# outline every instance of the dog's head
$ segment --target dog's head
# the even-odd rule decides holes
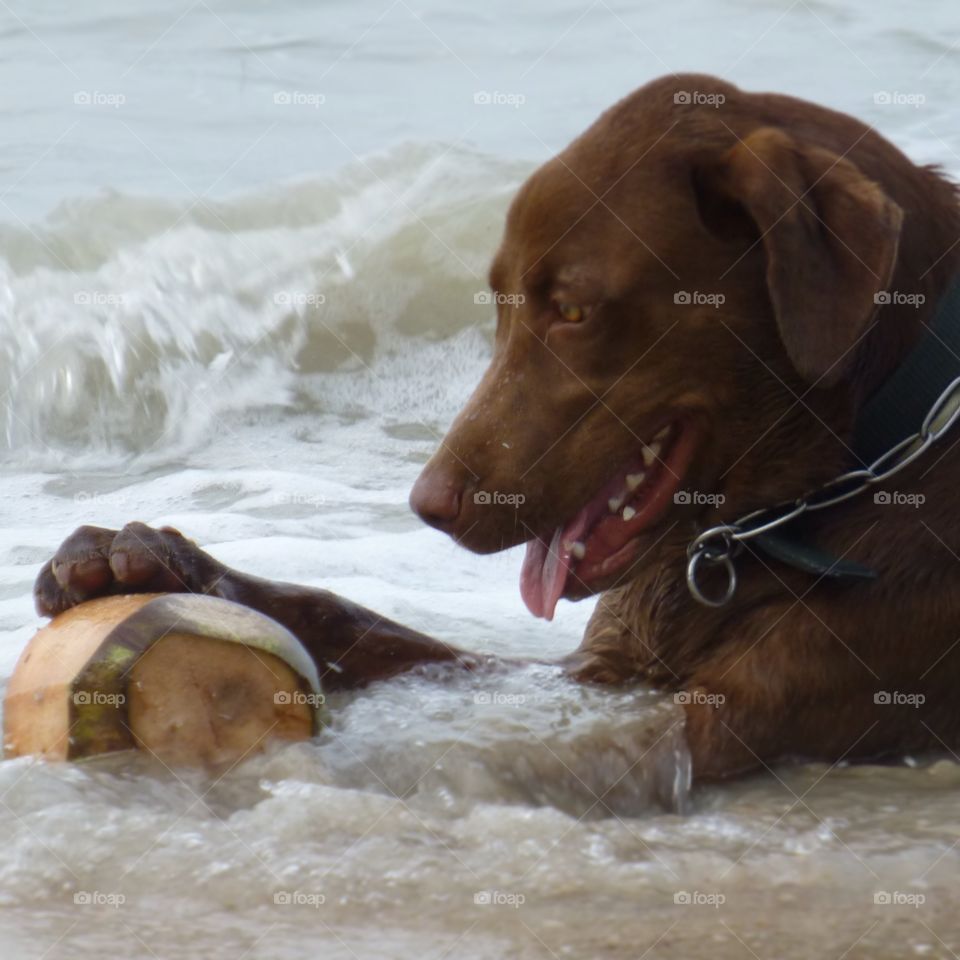
[[[756,497],[802,493],[833,455],[820,409],[844,409],[845,389],[896,261],[901,210],[843,151],[867,137],[872,149],[886,142],[855,121],[800,101],[746,93],[713,78],[690,76],[654,82],[620,103],[523,185],[509,211],[504,238],[489,273],[499,315],[492,363],[413,489],[410,502],[421,517],[476,552],[492,552],[528,541],[521,586],[529,609],[549,618],[559,597],[579,598],[627,581],[665,530],[711,511],[738,510]],[[791,464],[787,483],[778,475],[784,463]]]

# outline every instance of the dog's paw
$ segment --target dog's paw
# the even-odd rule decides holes
[[[53,616],[88,599],[108,595],[148,592],[212,592],[225,568],[173,528],[154,529],[136,521],[118,531],[92,526],[80,526],[61,545],[52,559],[43,566],[35,582],[34,594],[37,611],[44,616]]]

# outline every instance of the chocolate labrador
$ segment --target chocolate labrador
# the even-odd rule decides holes
[[[593,683],[650,683],[681,694],[695,778],[726,777],[789,757],[867,760],[960,743],[960,511],[954,498],[960,475],[960,452],[951,433],[960,367],[960,210],[957,189],[935,169],[917,166],[874,130],[849,116],[784,95],[748,93],[711,76],[681,75],[652,81],[608,110],[584,134],[530,176],[513,201],[490,275],[499,317],[491,365],[411,491],[411,506],[422,518],[474,552],[487,553],[527,543],[519,587],[531,613],[550,619],[559,600],[602,594],[580,649],[561,661],[572,677]],[[133,523],[119,532],[85,526],[70,536],[38,576],[37,607],[47,616],[96,595],[143,590],[202,591],[250,605],[290,627],[314,656],[329,689],[356,687],[432,661],[475,666],[484,658],[455,649],[324,591],[260,580],[225,567],[177,532]]]

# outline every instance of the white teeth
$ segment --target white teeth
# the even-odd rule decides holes
[[[620,509],[623,504],[623,498],[610,498],[608,501],[608,508],[611,513],[617,513]]]
[[[582,542],[576,541],[565,541],[563,545],[565,550],[574,557],[581,560],[585,554],[585,546]]]
[[[653,462],[658,459],[660,453],[662,448],[660,442],[654,441],[649,445],[645,445],[642,449],[642,456],[645,467],[650,467]]]
[[[628,521],[632,519],[636,514],[636,510],[631,507],[627,506],[623,510],[622,516],[624,521]]]
[[[645,473],[643,472],[633,474],[628,474],[626,477],[626,481],[627,487],[630,492],[633,492],[641,486],[645,479]]]
[[[654,437],[654,441],[661,441],[666,438],[672,429],[672,425],[667,425],[658,432]]]

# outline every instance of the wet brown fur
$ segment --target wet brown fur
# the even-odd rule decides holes
[[[696,424],[703,438],[682,487],[724,494],[719,510],[677,505],[646,533],[641,557],[628,573],[607,583],[582,645],[564,661],[575,678],[606,683],[643,682],[723,699],[685,707],[696,777],[722,778],[794,755],[832,761],[893,756],[960,743],[960,513],[956,501],[960,452],[949,442],[897,478],[894,489],[926,496],[922,507],[875,504],[870,495],[818,515],[805,532],[826,549],[867,564],[880,573],[876,582],[847,585],[811,577],[762,557],[744,557],[736,600],[719,611],[692,603],[684,582],[686,544],[702,526],[801,494],[856,465],[848,443],[858,408],[916,342],[960,264],[960,210],[956,188],[935,169],[916,166],[879,134],[849,116],[782,95],[746,93],[713,77],[683,74],[651,82],[610,109],[566,150],[535,172],[514,200],[490,277],[497,292],[523,296],[522,304],[501,304],[492,365],[421,477],[412,500],[424,516],[468,548],[484,554],[545,535],[574,514],[670,412]],[[226,570],[177,535],[138,528],[121,553],[134,555],[145,538],[185,589],[208,589],[267,611],[296,630],[320,663],[338,664],[329,682],[351,687],[432,660],[467,656],[325,593],[260,581]],[[155,572],[133,583],[109,567],[114,534],[85,528],[68,541],[37,583],[40,607],[48,613],[104,590],[143,589]],[[556,326],[556,297],[593,306],[588,321],[574,328]],[[473,503],[480,489],[523,494],[524,504],[495,509]],[[676,305],[678,290],[724,294],[721,307]],[[925,296],[924,305],[874,305],[874,293],[890,290]],[[724,96],[721,106],[674,102],[678,90]],[[923,695],[922,707],[875,703],[880,692]],[[429,515],[436,497],[456,497],[456,516]]]

